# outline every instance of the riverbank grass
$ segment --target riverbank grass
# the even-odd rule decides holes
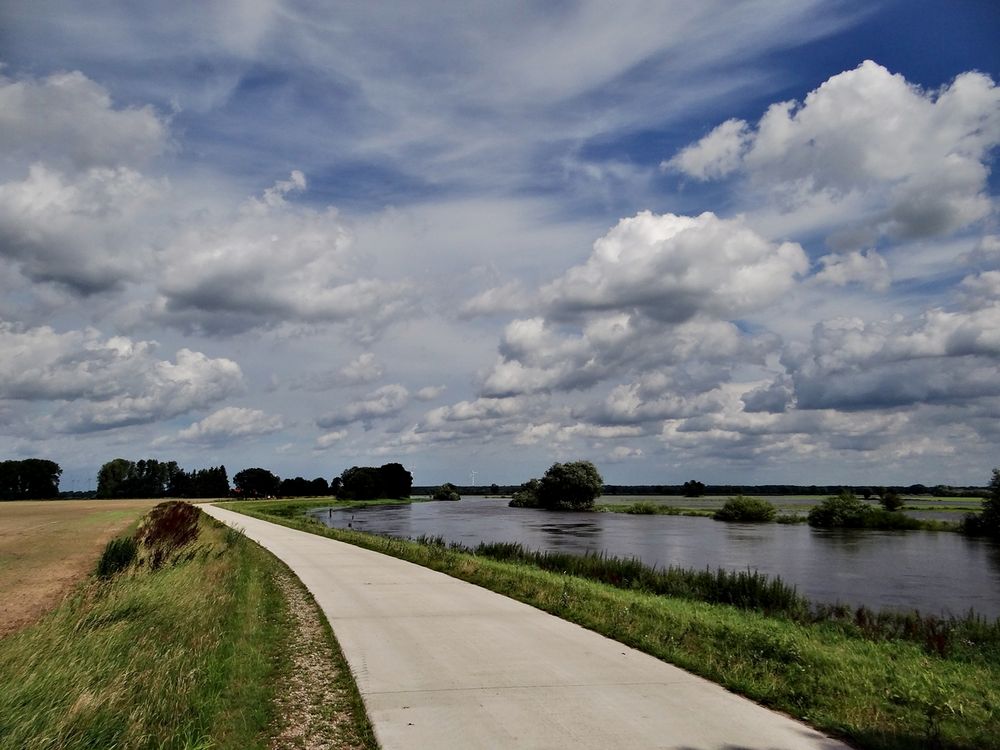
[[[333,529],[302,519],[269,517],[245,503],[236,507],[243,512],[411,561],[515,598],[680,666],[768,706],[789,713],[826,732],[846,738],[859,747],[886,750],[949,748],[968,750],[1000,747],[1000,657],[986,649],[971,657],[961,650],[945,656],[928,649],[926,644],[900,639],[869,639],[861,631],[830,622],[802,623],[756,611],[629,590],[563,573],[546,571],[526,562],[496,560],[432,543],[420,543]]]
[[[281,726],[276,707],[293,665],[296,625],[280,583],[290,578],[278,560],[239,534],[196,512],[198,539],[158,555],[143,546],[131,564],[106,566],[36,624],[0,641],[0,750],[31,748],[164,748],[177,750],[267,748]],[[343,746],[374,748],[373,740]]]

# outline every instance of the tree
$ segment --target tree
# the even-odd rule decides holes
[[[398,499],[409,498],[412,488],[412,474],[399,463],[386,463],[379,468],[379,475],[384,497]]]
[[[537,495],[541,506],[550,509],[584,510],[592,508],[595,500],[601,493],[603,486],[603,479],[591,461],[577,461],[563,464],[555,463],[546,472],[540,481]]]
[[[337,496],[349,499],[368,500],[383,497],[378,468],[370,467],[364,467],[354,466],[344,471],[341,476],[341,489]]]
[[[338,496],[353,499],[368,500],[382,498],[409,498],[412,488],[412,475],[400,463],[389,463],[379,467],[363,467],[355,466],[344,471],[340,478],[340,486],[336,491]]]
[[[131,470],[132,462],[122,458],[116,458],[105,463],[99,470],[97,478],[97,489],[96,494],[97,498],[119,498],[124,496],[125,483]]]
[[[254,498],[273,496],[277,494],[281,483],[281,479],[266,469],[254,467],[242,470],[232,477],[238,494],[243,497],[256,497]]]
[[[456,486],[451,483],[446,482],[435,490],[431,496],[432,500],[449,501],[457,501],[461,499],[461,496]]]
[[[879,496],[879,501],[883,508],[888,511],[897,511],[903,508],[904,502],[902,498],[893,490],[886,490]]]
[[[966,533],[984,535],[1000,538],[1000,468],[994,468],[991,480],[987,488],[988,494],[982,505],[980,513],[966,515],[963,521],[963,529]]]
[[[687,497],[699,497],[705,494],[706,487],[702,482],[694,480],[686,481],[683,486],[684,495]]]
[[[58,497],[59,492],[59,479],[63,471],[58,464],[50,460],[35,458],[20,460],[11,460],[0,462],[0,499],[6,500],[27,499],[46,499]]]

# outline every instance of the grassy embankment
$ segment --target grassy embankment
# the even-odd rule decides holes
[[[296,720],[326,725],[334,714],[339,718],[335,747],[372,747],[376,746],[351,677],[327,623],[299,583],[278,560],[242,536],[201,515],[197,539],[159,555],[162,563],[154,570],[155,549],[140,546],[140,561],[109,577],[93,576],[40,621],[0,641],[0,748],[184,748],[264,748],[283,735],[295,666],[304,660],[332,659],[339,668],[328,686],[296,685],[298,702],[316,702],[310,691],[319,692],[325,706]],[[306,644],[298,636],[303,617],[321,626]],[[308,736],[325,727],[299,726],[295,731]]]
[[[278,515],[274,511],[288,504],[239,503],[228,506],[249,515],[331,537],[424,565],[518,599],[690,670],[764,704],[803,719],[817,728],[846,738],[863,748],[898,749],[947,747],[962,750],[1000,748],[1000,625],[969,622],[965,626],[981,640],[953,639],[946,623],[923,629],[915,642],[906,634],[906,617],[894,621],[904,630],[891,635],[866,613],[858,622],[827,620],[810,622],[786,612],[796,607],[792,599],[769,612],[635,590],[646,584],[622,578],[612,585],[578,575],[542,570],[530,554],[499,560],[433,543],[421,543],[331,529],[289,513]],[[707,591],[730,585],[706,581]]]

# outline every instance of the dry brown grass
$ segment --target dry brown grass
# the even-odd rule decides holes
[[[153,500],[66,500],[62,501],[34,501],[0,502],[0,638],[26,626],[48,611],[85,576],[92,570],[106,543],[159,501]]]

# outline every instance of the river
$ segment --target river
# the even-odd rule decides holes
[[[846,530],[820,530],[801,525],[721,523],[706,518],[573,512],[554,513],[536,510],[507,508],[507,499],[466,498],[458,502],[428,502],[333,511],[317,510],[311,514],[328,525],[399,537],[440,536],[448,542],[472,546],[485,541],[513,541],[535,550],[556,550],[576,553],[597,552],[620,557],[634,557],[658,567],[754,569],[794,584],[801,593],[813,601],[928,613],[964,614],[971,609],[990,619],[1000,617],[1000,545],[988,540],[968,538],[953,532]]]

